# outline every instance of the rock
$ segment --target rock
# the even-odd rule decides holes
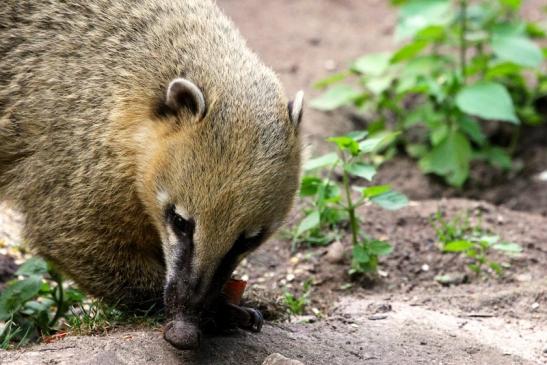
[[[303,363],[297,360],[289,359],[278,353],[274,353],[270,355],[264,360],[264,361],[262,365],[304,365]]]
[[[344,257],[344,248],[343,244],[339,241],[334,241],[329,247],[327,253],[325,257],[328,262],[333,263],[340,263],[343,261]]]
[[[464,273],[459,273],[455,272],[457,273],[450,273],[443,275],[439,275],[435,277],[435,280],[441,284],[446,286],[453,285],[457,285],[468,282],[468,276]]]

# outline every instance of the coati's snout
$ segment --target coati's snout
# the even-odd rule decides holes
[[[208,94],[188,80],[178,78],[169,84],[158,118],[145,131],[156,131],[161,144],[152,139],[146,144],[146,151],[143,155],[143,200],[155,222],[161,237],[166,269],[166,283],[164,294],[168,322],[164,337],[177,348],[196,347],[199,341],[199,323],[203,313],[217,306],[222,288],[242,258],[255,249],[277,229],[290,209],[299,184],[300,166],[300,145],[298,130],[302,106],[301,93],[291,104],[285,101],[278,84],[251,83],[247,88],[260,87],[264,100],[248,96],[239,89],[220,95],[211,90]],[[238,317],[240,324],[251,329],[260,327],[261,317],[253,312],[228,307],[216,308],[219,312]]]
[[[252,237],[243,235],[237,238],[231,245],[227,245],[225,239],[219,236],[217,244],[219,252],[223,246],[229,249],[218,261],[198,251],[194,239],[197,235],[195,220],[186,218],[177,213],[177,208],[173,206],[166,211],[166,222],[168,226],[171,254],[175,259],[167,263],[168,270],[164,296],[167,322],[164,333],[165,339],[174,346],[180,349],[190,349],[198,346],[201,335],[200,324],[204,315],[227,310],[219,307],[228,305],[223,298],[221,292],[224,285],[241,259],[260,244],[266,238],[266,231],[254,232]],[[205,245],[204,237],[201,244]],[[205,268],[201,262],[206,262]]]

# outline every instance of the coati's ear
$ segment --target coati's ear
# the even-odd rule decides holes
[[[166,99],[165,104],[172,112],[176,113],[184,109],[188,110],[191,114],[195,116],[196,120],[200,120],[205,116],[206,108],[205,100],[202,92],[195,84],[188,80],[183,78],[176,78],[170,82],[166,92]]]
[[[294,100],[289,102],[288,108],[290,119],[293,124],[296,128],[298,128],[302,119],[303,109],[303,105],[304,93],[301,89],[296,95]]]

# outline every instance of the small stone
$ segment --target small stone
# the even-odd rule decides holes
[[[324,66],[327,71],[333,71],[335,70],[337,66],[335,61],[331,59],[325,61]]]
[[[532,281],[532,275],[529,273],[523,273],[525,274],[520,274],[515,276],[515,279],[520,282],[528,282]]]
[[[327,253],[325,257],[327,261],[334,264],[343,262],[344,256],[344,248],[343,244],[339,241],[334,241],[329,247]]]
[[[286,277],[287,282],[291,282],[295,279],[295,275],[293,274],[288,274]]]
[[[447,286],[452,285],[456,285],[461,284],[467,282],[468,278],[466,274],[464,273],[450,273],[443,275],[439,275],[435,277],[435,280],[441,284]]]
[[[384,278],[388,277],[389,273],[387,271],[379,270],[378,269],[378,274],[380,277],[384,277]]]
[[[291,359],[288,358],[278,353],[274,353],[270,355],[264,360],[264,361],[262,365],[304,365],[303,363],[297,360]]]
[[[424,264],[421,266],[421,270],[424,272],[428,272],[430,268],[428,264]]]
[[[536,302],[532,304],[531,307],[533,311],[536,311],[539,307],[539,303]]]
[[[540,181],[542,181],[547,182],[547,170],[545,171],[544,171],[537,175],[537,179]]]

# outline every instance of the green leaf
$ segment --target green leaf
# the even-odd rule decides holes
[[[499,0],[500,4],[501,4],[512,9],[513,10],[518,10],[520,7],[522,3],[522,0]]]
[[[387,242],[378,240],[374,240],[370,241],[367,241],[366,244],[368,247],[368,251],[371,255],[384,256],[388,255],[393,251],[393,247]]]
[[[346,171],[351,174],[351,175],[360,177],[369,181],[373,181],[372,180],[376,173],[376,168],[372,165],[365,164],[360,162],[356,162],[346,166]]]
[[[428,44],[428,42],[423,40],[417,40],[413,42],[406,45],[401,48],[395,53],[391,59],[391,63],[397,63],[411,59],[418,55]]]
[[[475,120],[469,117],[464,115],[457,119],[458,124],[461,130],[467,134],[474,142],[481,146],[486,143],[486,137],[482,131],[479,123]]]
[[[341,136],[337,137],[333,137],[327,138],[327,142],[335,143],[340,150],[344,150],[349,151],[352,155],[356,156],[359,152],[360,148],[359,149],[359,144],[352,138],[348,136]]]
[[[430,136],[431,144],[434,146],[438,145],[441,142],[446,138],[449,132],[448,125],[444,124],[443,124],[432,130]]]
[[[479,241],[480,239],[481,243],[485,243],[487,248],[494,244],[498,242],[500,238],[498,235],[489,234],[485,234],[481,236],[480,235]]]
[[[444,245],[443,250],[445,252],[463,252],[469,250],[475,245],[471,242],[466,240],[458,240],[460,241],[456,241],[450,242]]]
[[[408,155],[414,158],[421,158],[428,152],[428,148],[426,145],[422,144],[407,144],[405,147],[406,151]]]
[[[377,186],[372,186],[362,189],[361,192],[365,198],[373,198],[379,196],[388,192],[392,190],[390,185],[375,185]]]
[[[338,161],[338,157],[336,153],[329,153],[322,156],[308,160],[304,165],[303,170],[308,171],[319,168],[332,165]]]
[[[353,247],[352,252],[353,260],[354,260],[361,264],[366,263],[370,261],[370,257],[366,249],[363,245],[359,244]]]
[[[480,82],[473,85],[468,86],[462,89],[456,96],[456,104],[463,112],[483,118],[483,119],[505,121],[520,124],[515,112],[513,102],[509,93],[503,85],[492,82]]]
[[[389,132],[379,132],[369,137],[363,141],[359,143],[359,148],[360,146],[361,153],[367,153],[376,152],[387,146],[393,142],[396,138],[399,132]]]
[[[519,74],[523,68],[518,65],[511,62],[500,62],[498,63],[492,63],[487,70],[485,75],[485,79],[489,80],[502,77],[506,77]]]
[[[30,276],[33,275],[45,275],[48,271],[47,264],[41,257],[34,256],[29,259],[19,267],[20,268],[16,271],[16,275]]]
[[[334,84],[343,80],[348,76],[348,72],[347,71],[343,71],[343,72],[333,74],[317,82],[313,85],[313,87],[319,89],[323,89]]]
[[[503,272],[503,269],[500,264],[499,264],[495,262],[491,262],[490,261],[489,266],[495,273],[499,275],[500,274]]]
[[[385,76],[376,77],[370,78],[363,78],[363,83],[372,93],[376,95],[380,95],[390,87],[394,79],[394,75],[387,75]]]
[[[492,48],[495,54],[499,59],[512,62],[521,66],[535,68],[539,67],[543,61],[543,55],[540,47],[526,37],[518,36],[499,36],[494,35],[492,42]]]
[[[431,25],[441,25],[448,24],[452,21],[455,11],[452,9],[450,0],[408,0],[401,6],[399,19],[396,31],[396,37],[398,40],[414,36],[418,31]]]
[[[521,253],[523,250],[521,246],[519,244],[506,242],[501,242],[493,245],[492,248],[496,249],[497,250],[512,253]]]
[[[37,276],[31,276],[25,279],[13,282],[4,289],[0,296],[0,321],[4,321],[10,318],[15,313],[28,301],[34,298],[39,293],[41,285],[41,278]]]
[[[321,185],[320,188],[320,199],[324,200],[326,202],[336,202],[340,200],[340,190],[339,186],[332,182],[327,180],[324,180]]]
[[[471,147],[466,137],[461,133],[457,131],[452,131],[447,138],[436,146],[418,162],[424,173],[433,173],[444,176],[449,183],[455,186],[461,186],[467,178],[469,173],[469,164],[471,157]]]
[[[316,194],[317,194],[319,187],[321,183],[322,182],[320,178],[315,177],[311,176],[306,176],[302,179],[301,183],[300,192],[300,196],[304,197],[308,196],[312,196]]]
[[[353,131],[347,134],[346,136],[355,140],[356,141],[360,141],[364,139],[368,136],[369,132],[365,130],[361,131],[356,130],[358,131]]]
[[[366,75],[380,76],[387,70],[391,57],[391,53],[376,53],[374,54],[370,54],[359,58],[355,61],[351,67],[353,71]]]
[[[329,89],[319,97],[311,101],[310,105],[314,108],[320,110],[324,111],[328,111],[336,109],[342,106],[350,104],[359,97],[361,96],[361,93],[353,89],[351,86],[347,85],[339,84],[341,85],[336,85]]]
[[[486,157],[491,164],[501,169],[506,170],[510,170],[512,167],[512,161],[510,155],[503,149],[499,147],[491,147],[487,149],[486,148],[485,153]]]
[[[302,220],[297,230],[296,236],[298,237],[299,236],[303,233],[319,226],[320,222],[320,215],[319,211],[313,211]]]
[[[408,198],[404,195],[398,192],[394,191],[390,191],[385,193],[371,198],[371,201],[376,204],[385,209],[390,210],[397,210],[407,205],[408,203]]]

